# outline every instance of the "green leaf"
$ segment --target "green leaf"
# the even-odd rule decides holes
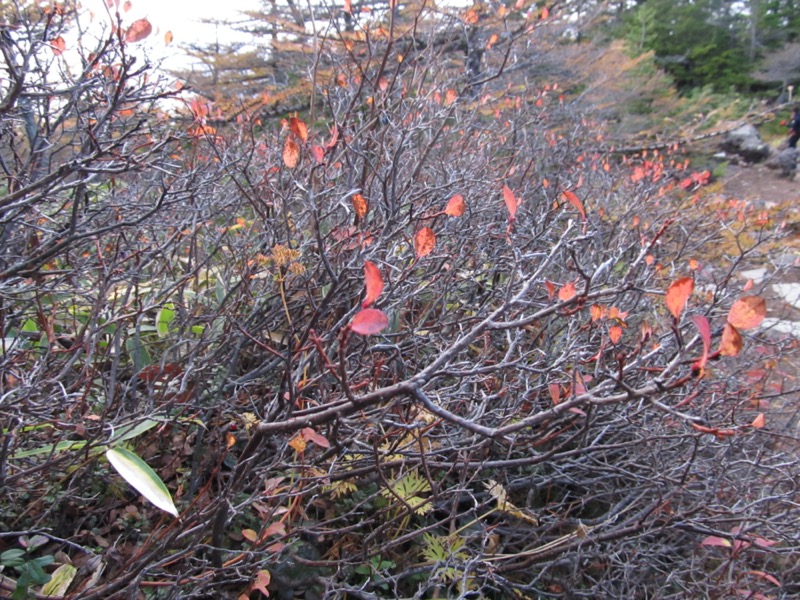
[[[163,307],[157,312],[156,319],[156,326],[159,337],[165,337],[169,335],[170,325],[174,319],[176,314],[173,303],[165,303]]]
[[[125,448],[110,448],[106,453],[106,457],[117,472],[133,487],[149,501],[160,509],[176,517],[178,516],[178,512],[173,503],[170,493],[161,479],[142,459],[132,452]]]
[[[0,554],[0,564],[10,567],[15,567],[24,564],[26,552],[22,549],[15,548],[6,551]]]
[[[77,568],[69,564],[62,564],[52,573],[51,580],[41,589],[41,594],[45,596],[61,596],[65,595],[77,572]]]

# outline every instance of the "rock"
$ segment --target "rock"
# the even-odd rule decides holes
[[[792,178],[795,174],[797,165],[798,152],[796,148],[789,148],[787,147],[774,156],[765,163],[768,168],[779,170],[781,175],[788,178]]]
[[[770,146],[762,141],[755,127],[750,124],[746,124],[727,134],[721,143],[721,147],[723,151],[739,155],[746,161],[754,163],[761,162],[770,157],[771,153]]]

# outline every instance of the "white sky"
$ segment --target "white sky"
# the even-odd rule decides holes
[[[156,55],[164,53],[170,64],[174,66],[176,61],[180,62],[180,45],[195,42],[212,42],[216,34],[214,26],[201,23],[202,19],[236,20],[239,11],[257,8],[260,4],[259,0],[130,0],[131,7],[128,12],[122,10],[125,0],[119,1],[123,24],[129,24],[140,18],[147,18],[153,26],[153,33],[147,42]],[[107,17],[106,0],[82,0],[83,7],[95,13],[95,19],[105,21]],[[169,47],[165,46],[164,37],[167,31],[172,31],[174,39]],[[231,38],[222,37],[228,32],[220,30],[220,41],[227,41]]]

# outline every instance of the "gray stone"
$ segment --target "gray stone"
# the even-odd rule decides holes
[[[793,177],[796,171],[797,165],[798,152],[796,148],[789,148],[787,147],[771,158],[767,161],[766,166],[773,169],[779,170],[781,175],[789,178]]]
[[[768,144],[764,143],[761,139],[755,127],[750,124],[745,124],[737,129],[728,133],[720,144],[723,151],[732,153],[740,156],[745,160],[752,163],[762,162],[771,156],[771,150]]]

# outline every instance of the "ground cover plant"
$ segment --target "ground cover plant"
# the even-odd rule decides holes
[[[0,44],[4,56],[0,284],[0,428],[0,593],[19,598],[231,598],[788,597],[798,592],[798,470],[793,437],[780,420],[794,379],[779,365],[797,344],[759,329],[767,309],[761,290],[737,275],[784,233],[774,215],[714,194],[707,171],[694,171],[679,148],[624,156],[604,141],[604,127],[555,81],[538,81],[528,70],[537,37],[553,17],[547,7],[520,3],[488,16],[476,9],[439,13],[423,3],[360,16],[355,27],[320,34],[303,84],[314,91],[307,111],[273,119],[251,104],[229,119],[206,101],[158,80],[134,49],[153,34],[147,21],[127,22],[111,2],[105,34],[74,36],[84,19],[68,5],[34,4],[7,8]],[[469,61],[478,43],[481,69]]]

